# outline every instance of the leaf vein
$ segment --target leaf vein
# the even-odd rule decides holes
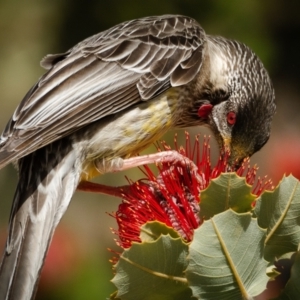
[[[278,220],[274,225],[273,227],[267,235],[265,240],[265,244],[266,246],[269,240],[273,235],[283,221],[286,216],[291,204],[296,192],[299,182],[297,181],[289,199],[288,200],[287,204],[285,208],[282,213],[278,219]]]
[[[152,270],[134,262],[131,260],[123,256],[120,256],[120,260],[121,259],[146,272],[153,275],[166,279],[177,281],[187,284],[187,279],[183,277],[181,277],[169,275],[159,272]]]
[[[214,219],[211,219],[213,226],[220,243],[225,255],[226,259],[227,259],[238,285],[242,295],[244,299],[251,299],[248,294],[245,288],[243,283],[240,278],[239,274],[236,268],[225,243],[222,238],[215,222]]]

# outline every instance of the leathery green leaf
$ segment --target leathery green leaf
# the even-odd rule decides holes
[[[234,300],[243,299],[251,299],[262,292],[265,288],[268,278],[266,274],[267,262],[263,257],[263,250],[265,235],[265,231],[257,226],[257,221],[248,213],[238,214],[231,210],[228,210],[223,213],[216,215],[210,220],[203,223],[195,232],[194,238],[190,246],[189,265],[186,273],[189,284],[193,291],[193,295],[199,299],[230,299]]]
[[[256,204],[254,212],[258,219],[259,226],[267,229],[267,234],[265,244],[265,258],[270,261],[277,257],[278,257],[285,253],[290,252],[297,251],[298,245],[300,241],[300,185],[298,180],[292,176],[284,177],[276,189],[272,192],[266,192],[261,195]]]
[[[186,299],[190,299],[192,294],[191,290],[188,286],[184,271],[187,267],[188,261],[187,262],[188,246],[181,238],[173,238],[169,234],[159,236],[156,240],[139,243],[133,243],[131,247],[123,252],[115,266],[116,274],[112,281],[118,290],[114,297],[122,300],[143,299],[164,300],[173,299],[177,300]],[[155,233],[158,228],[150,228],[158,225],[154,223],[147,225],[147,229]],[[167,231],[170,229],[164,229]]]
[[[172,228],[167,226],[163,223],[156,221],[152,221],[145,223],[141,228],[140,237],[141,241],[145,242],[148,241],[148,242],[157,240],[162,234],[165,235],[169,234],[170,236],[174,238],[178,238],[180,237],[178,233]]]
[[[212,180],[207,189],[201,192],[200,213],[201,218],[208,219],[219,213],[223,212],[230,208],[235,211],[240,213],[250,211],[252,208],[251,204],[255,200],[255,196],[251,192],[251,186],[246,183],[245,178],[240,177],[235,173],[223,173],[217,178]]]

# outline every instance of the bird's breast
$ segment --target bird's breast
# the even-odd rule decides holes
[[[100,159],[105,163],[109,164],[113,160],[120,158],[125,159],[134,156],[161,137],[168,130],[174,126],[178,117],[178,108],[179,104],[176,92],[171,90],[161,96],[149,101],[145,101],[137,106],[130,108],[125,111],[98,121],[90,125],[83,129],[75,135],[76,143],[76,147],[82,147],[84,154],[82,172],[82,180],[88,180],[93,177],[99,175],[99,171],[95,169],[94,162],[95,159]]]

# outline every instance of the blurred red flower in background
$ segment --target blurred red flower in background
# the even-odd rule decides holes
[[[289,134],[270,141],[270,146],[272,149],[269,154],[267,162],[268,166],[268,173],[272,178],[275,185],[281,180],[284,174],[288,175],[291,174],[296,178],[300,179],[300,143],[299,136],[295,134]]]
[[[67,229],[60,226],[56,232],[54,236],[46,258],[41,277],[37,296],[43,295],[53,289],[62,287],[72,279],[72,275],[77,271],[83,259],[83,255],[82,253],[77,239],[74,235],[74,233]]]

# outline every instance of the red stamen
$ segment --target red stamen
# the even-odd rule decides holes
[[[115,214],[111,214],[117,221],[119,229],[112,231],[119,236],[118,245],[124,248],[129,248],[132,242],[140,242],[140,227],[147,222],[156,220],[174,228],[182,237],[185,241],[191,241],[193,237],[193,233],[194,229],[200,226],[201,222],[198,215],[199,210],[200,192],[208,186],[211,180],[230,169],[228,162],[230,156],[229,152],[224,150],[213,170],[211,166],[210,147],[209,143],[210,137],[204,137],[202,151],[200,151],[199,135],[196,136],[194,145],[191,145],[190,136],[186,131],[185,148],[178,147],[176,134],[174,138],[175,150],[192,161],[195,157],[198,175],[197,176],[187,163],[177,162],[173,164],[162,162],[158,169],[160,174],[156,177],[148,165],[140,168],[145,176],[145,179],[134,182],[128,179],[129,187],[123,190],[123,201],[120,205],[118,210]],[[238,176],[244,176],[247,183],[252,186],[252,193],[258,196],[265,190],[269,190],[273,189],[272,182],[265,177],[256,179],[258,166],[250,167],[249,160],[245,160],[242,165],[236,172]],[[157,146],[158,151],[169,150],[172,148],[164,142]]]

